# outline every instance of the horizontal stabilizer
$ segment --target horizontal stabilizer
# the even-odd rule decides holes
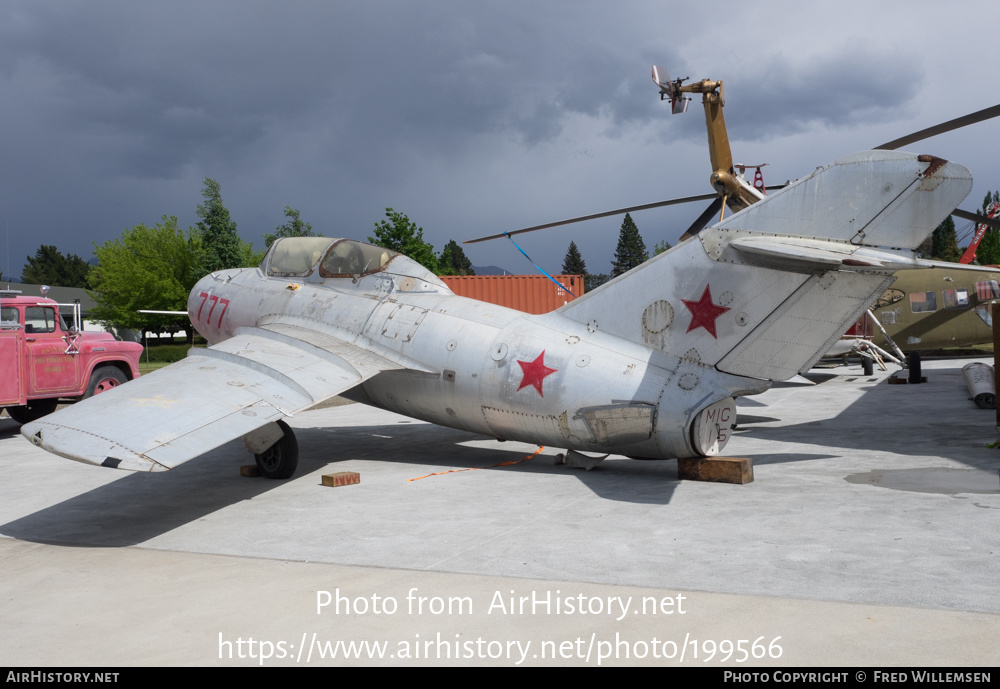
[[[729,246],[743,253],[763,257],[807,270],[844,268],[854,270],[871,269],[892,272],[920,267],[911,255],[907,255],[865,247],[857,248],[849,244],[814,240],[798,240],[793,238],[747,237],[731,241]]]

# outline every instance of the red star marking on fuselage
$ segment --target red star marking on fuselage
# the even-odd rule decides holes
[[[700,326],[717,339],[716,319],[731,309],[713,303],[709,284],[707,285],[699,301],[681,300],[692,314],[691,322],[686,332],[690,332]]]
[[[523,373],[522,380],[518,388],[518,391],[528,386],[532,386],[536,389],[540,396],[544,397],[542,381],[547,376],[557,372],[557,369],[547,367],[544,363],[545,350],[534,360],[530,362],[518,360],[517,363],[521,366]]]

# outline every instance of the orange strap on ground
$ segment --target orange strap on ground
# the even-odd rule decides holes
[[[436,476],[460,472],[499,467],[515,465],[533,458],[545,449],[544,446],[539,446],[537,450],[533,453],[524,457],[520,460],[504,462],[484,467],[475,467],[451,470],[443,472],[438,472],[415,478],[408,479],[407,482],[410,482],[433,476]]]

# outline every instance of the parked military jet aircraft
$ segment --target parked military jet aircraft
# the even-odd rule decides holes
[[[615,453],[641,459],[717,455],[728,442],[738,396],[758,393],[809,368],[888,285],[895,271],[920,266],[912,251],[971,190],[971,176],[966,168],[937,158],[890,151],[869,151],[850,155],[816,171],[554,312],[535,316],[453,295],[439,279],[405,256],[348,239],[288,238],[275,242],[258,268],[218,271],[202,279],[192,290],[187,307],[193,323],[213,346],[191,350],[187,359],[24,426],[21,433],[38,446],[71,459],[108,467],[156,471],[168,469],[240,437],[267,477],[290,477],[298,459],[294,435],[282,420],[339,393],[412,417],[497,438],[596,453]]]

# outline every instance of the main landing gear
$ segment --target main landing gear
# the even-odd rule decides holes
[[[270,479],[286,479],[291,477],[297,468],[298,458],[298,445],[292,429],[281,419],[243,436],[242,440],[247,450],[253,454],[260,474]]]

